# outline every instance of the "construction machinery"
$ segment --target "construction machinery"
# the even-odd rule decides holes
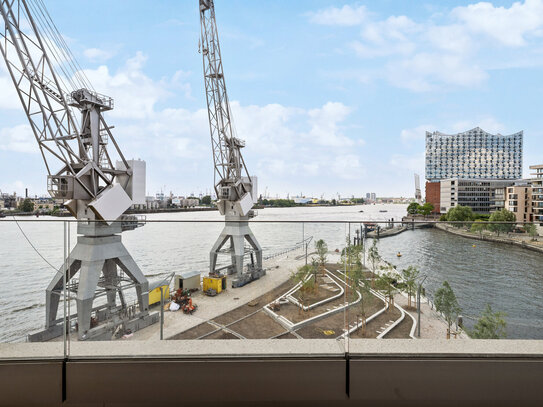
[[[121,241],[121,232],[143,225],[138,217],[122,215],[132,204],[143,203],[145,196],[145,161],[128,161],[122,153],[103,114],[115,108],[113,99],[95,91],[53,22],[42,0],[0,0],[0,49],[44,161],[48,174],[48,191],[53,198],[63,200],[65,206],[77,220],[77,243],[46,289],[46,330],[30,336],[31,341],[48,340],[62,334],[65,320],[57,316],[60,297],[67,291],[76,295],[78,339],[109,339],[119,326],[135,331],[157,321],[158,314],[149,314],[148,281]],[[138,305],[128,306],[123,292],[130,288],[135,288]],[[101,296],[107,297],[105,303],[93,307],[94,299]],[[118,294],[120,305],[115,301]]]
[[[217,258],[220,253],[226,253],[230,258],[230,265],[226,267],[227,274],[233,274],[232,287],[240,287],[264,275],[265,271],[262,267],[262,249],[252,232],[247,221],[256,215],[252,209],[258,198],[256,177],[249,175],[241,150],[245,145],[244,141],[236,137],[226,88],[213,0],[199,0],[201,31],[201,51],[203,58],[203,70],[214,166],[214,187],[218,200],[218,209],[225,218],[225,227],[210,252],[210,276],[215,278],[221,275],[221,270],[217,268]],[[244,260],[250,254],[250,262],[245,270]],[[228,241],[230,246],[222,250]],[[245,247],[245,241],[249,242],[249,247]]]

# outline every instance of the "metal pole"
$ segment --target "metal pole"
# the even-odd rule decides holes
[[[70,275],[70,269],[71,261],[70,263],[71,245],[71,223],[69,220],[67,223],[67,267],[66,272]],[[67,296],[67,305],[68,309],[67,322],[68,326],[67,341],[67,352],[66,350],[67,357],[70,353],[70,348],[71,340],[70,335],[71,331],[70,316],[71,316],[70,297],[69,290]],[[68,279],[65,274],[65,279]],[[67,285],[67,280],[65,284]]]
[[[67,281],[66,277],[67,259],[67,251],[68,247],[67,240],[67,223],[65,220],[64,225],[64,256],[63,279],[63,308],[64,314],[62,330],[63,332],[63,349],[64,359],[68,358],[67,357],[67,351],[66,320],[67,308],[66,297]]]
[[[160,317],[161,315],[160,322],[160,340],[163,340],[163,336],[164,316],[164,299],[163,286],[160,286],[161,296],[161,310]]]
[[[417,330],[417,335],[420,339],[421,334],[420,332],[421,308],[420,300],[422,285],[426,279],[427,277],[426,275],[420,284],[419,282],[419,286],[417,292],[417,311],[418,315]]]

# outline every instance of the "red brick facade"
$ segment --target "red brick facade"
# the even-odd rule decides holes
[[[440,182],[426,182],[426,202],[430,203],[434,205],[434,213],[440,213]]]

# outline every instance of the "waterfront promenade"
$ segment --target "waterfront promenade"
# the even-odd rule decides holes
[[[472,239],[487,241],[506,244],[514,245],[538,252],[543,253],[543,241],[538,238],[534,240],[526,234],[515,234],[511,233],[503,234],[499,236],[489,231],[483,231],[482,233],[476,232],[472,232],[469,230],[463,228],[459,228],[446,224],[439,224],[439,223],[434,226],[440,230],[460,236]]]

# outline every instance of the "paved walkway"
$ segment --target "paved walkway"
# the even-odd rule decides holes
[[[214,297],[207,297],[200,291],[193,295],[193,301],[198,307],[194,315],[187,315],[180,311],[174,312],[164,311],[164,338],[166,339],[208,321],[247,303],[260,296],[272,290],[289,279],[293,271],[305,263],[305,258],[301,255],[305,252],[301,248],[282,256],[264,261],[263,267],[267,269],[265,276],[245,286],[233,289],[229,286],[226,290]],[[156,324],[136,332],[130,340],[151,341],[160,339],[160,324]],[[297,260],[295,258],[302,256]]]

